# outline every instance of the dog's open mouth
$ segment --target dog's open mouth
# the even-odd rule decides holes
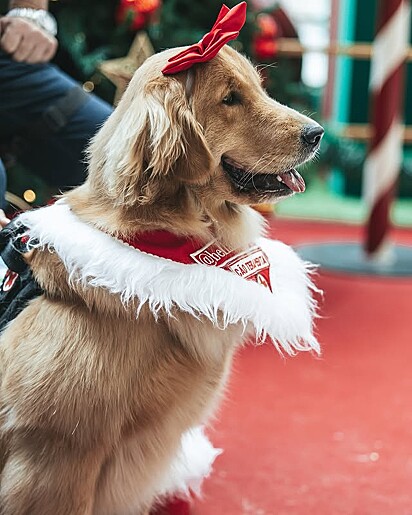
[[[226,157],[222,157],[222,166],[234,187],[240,192],[245,193],[260,193],[271,194],[279,196],[289,195],[293,193],[300,193],[305,191],[305,181],[296,169],[291,169],[281,173],[258,173],[242,167],[231,159]]]

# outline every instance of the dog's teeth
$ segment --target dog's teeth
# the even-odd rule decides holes
[[[282,183],[283,182],[280,176],[278,175],[277,174],[276,178],[278,181]]]

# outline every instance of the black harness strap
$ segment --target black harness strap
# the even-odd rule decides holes
[[[27,228],[21,225],[17,226],[13,221],[0,232],[0,255],[8,269],[0,288],[0,333],[5,328],[6,324],[13,320],[26,306],[30,300],[42,294],[43,291],[33,276],[31,270],[23,258],[23,254],[28,251],[26,236]]]

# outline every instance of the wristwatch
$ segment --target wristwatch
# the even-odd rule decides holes
[[[56,36],[57,32],[57,24],[56,20],[52,14],[47,11],[42,9],[22,8],[13,8],[5,15],[8,17],[19,17],[27,19],[32,21],[42,29],[52,36]]]

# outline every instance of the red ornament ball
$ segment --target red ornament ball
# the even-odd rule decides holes
[[[279,29],[277,24],[273,16],[269,14],[261,13],[257,17],[258,32],[260,36],[270,38],[274,38],[279,37]]]
[[[153,14],[157,11],[161,4],[161,0],[120,0],[116,14],[116,20],[119,25],[126,22],[130,24],[129,28],[134,31],[139,30],[146,26],[150,21]]]
[[[263,39],[257,38],[254,45],[254,49],[256,57],[260,60],[265,61],[272,59],[276,56],[277,50],[277,46],[276,41],[268,39]]]
[[[256,18],[258,31],[254,38],[253,45],[255,57],[259,60],[266,61],[274,58],[277,51],[277,39],[280,35],[280,31],[277,23],[273,16],[269,14],[261,13]]]

